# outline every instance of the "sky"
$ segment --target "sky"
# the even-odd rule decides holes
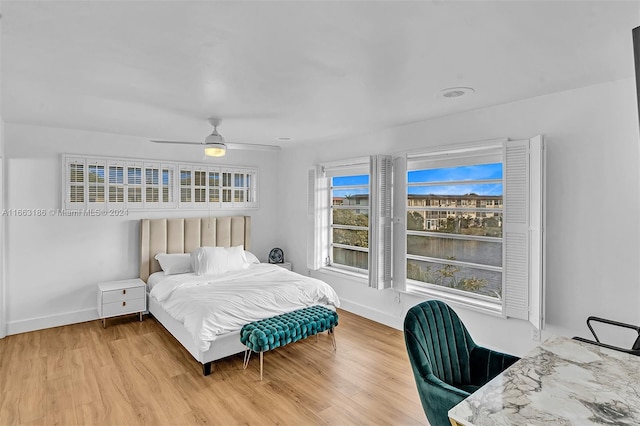
[[[489,164],[409,171],[407,175],[409,184],[422,183],[429,185],[409,186],[409,194],[463,195],[470,193],[481,195],[502,195],[503,190],[501,181],[503,176],[502,162]],[[332,184],[334,188],[334,196],[342,196],[368,193],[369,175],[357,175],[357,176],[332,177]],[[460,181],[493,180],[501,180],[497,183],[468,184],[460,183]],[[458,182],[452,185],[447,185],[446,182]],[[335,189],[340,187],[351,187],[343,189]],[[359,188],[353,186],[361,186]]]

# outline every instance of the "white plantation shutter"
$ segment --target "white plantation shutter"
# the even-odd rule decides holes
[[[529,300],[529,322],[540,331],[544,326],[544,291],[545,275],[544,260],[545,234],[544,230],[545,216],[545,158],[544,142],[542,136],[536,136],[530,140],[530,190],[531,194],[530,229],[530,236],[531,240],[530,249],[531,264],[530,273]]]
[[[391,287],[392,253],[392,192],[393,160],[391,156],[378,155],[370,157],[370,184],[369,247],[369,287],[383,289]]]
[[[503,313],[508,317],[530,320],[538,328],[542,328],[543,252],[542,236],[543,188],[543,146],[541,136],[531,139],[506,142],[504,164],[505,170],[504,209],[505,207],[503,232],[504,246],[504,268]]]
[[[63,207],[67,209],[80,209],[86,206],[86,159],[70,157],[66,157],[64,160],[64,186],[65,190],[64,192]]]
[[[407,200],[406,190],[407,186],[407,156],[402,156],[394,158],[394,180],[393,182],[395,189],[393,193],[393,209],[394,213],[393,228],[393,245],[395,254],[393,257],[393,273],[392,286],[395,290],[402,291],[406,291],[406,258],[407,236],[406,234]],[[405,187],[405,191],[400,189]]]
[[[107,204],[109,208],[123,208],[125,204],[125,177],[126,161],[108,161],[107,185],[108,184]]]
[[[106,181],[105,177],[106,169],[106,161],[98,159],[93,160],[87,161],[86,180],[86,193],[85,198],[87,202],[87,208],[94,209],[104,209],[106,205]]]
[[[323,216],[328,211],[328,199],[326,181],[319,166],[308,170],[308,183],[307,200],[308,204],[307,217],[307,267],[311,270],[319,270],[324,264],[324,259],[328,253],[324,247],[325,235],[323,224],[326,220]]]
[[[176,164],[161,164],[160,184],[161,188],[160,200],[162,208],[174,208],[177,206],[176,195],[176,187],[175,183],[176,179]]]
[[[125,173],[125,198],[128,208],[143,208],[143,177],[144,167],[142,162],[127,162],[127,165]]]

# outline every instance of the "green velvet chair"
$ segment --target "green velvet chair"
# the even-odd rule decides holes
[[[514,356],[493,351],[476,345],[466,328],[457,315],[448,305],[440,301],[431,300],[419,304],[411,308],[405,317],[404,326],[405,342],[423,408],[431,426],[451,426],[448,416],[449,410],[500,373],[519,359]]]

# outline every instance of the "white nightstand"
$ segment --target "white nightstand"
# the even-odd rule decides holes
[[[292,270],[292,264],[289,262],[284,262],[282,263],[275,263],[276,266],[279,266],[286,269],[290,271]]]
[[[98,283],[98,313],[103,322],[103,327],[106,327],[106,318],[129,314],[138,313],[140,322],[142,319],[142,314],[146,309],[146,285],[140,278],[118,281]]]

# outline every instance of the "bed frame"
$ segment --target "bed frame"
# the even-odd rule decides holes
[[[250,216],[228,216],[224,217],[209,217],[158,219],[142,219],[140,227],[141,242],[140,247],[140,278],[146,282],[151,274],[161,270],[160,266],[154,256],[158,253],[189,253],[201,246],[217,246],[228,247],[240,245],[244,245],[246,251],[250,249],[251,221]],[[209,350],[205,352],[201,351],[196,343],[183,325],[175,320],[152,299],[148,298],[149,311],[184,347],[195,359],[203,365],[203,374],[208,376],[211,372],[211,365],[213,361],[242,352],[247,348],[240,342],[239,331],[233,332],[220,337],[213,342]]]

